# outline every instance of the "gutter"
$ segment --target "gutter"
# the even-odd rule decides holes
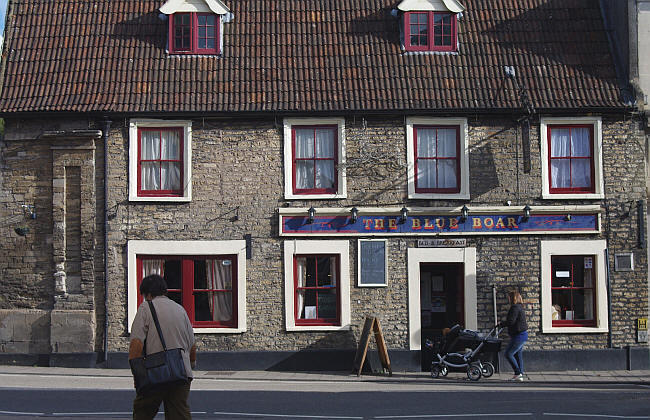
[[[104,148],[104,168],[103,172],[104,196],[104,309],[105,313],[104,326],[103,355],[103,361],[106,365],[108,361],[108,328],[109,324],[108,295],[108,141],[109,133],[112,121],[107,117],[101,122],[102,128],[102,137]]]

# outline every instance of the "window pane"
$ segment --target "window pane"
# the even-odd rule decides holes
[[[445,159],[438,161],[438,188],[456,188],[457,186],[456,160]]]
[[[179,162],[162,162],[161,167],[161,190],[181,190],[180,173],[180,168],[181,166]]]
[[[316,188],[325,188],[330,189],[334,187],[334,161],[330,160],[324,161],[316,161]]]
[[[209,26],[211,27],[207,27],[207,37],[210,38],[214,38],[215,36],[215,27]],[[214,41],[214,39],[211,40]]]
[[[316,151],[315,156],[321,158],[334,158],[334,131],[330,129],[318,129],[315,131],[316,141]]]
[[[215,48],[216,43],[215,39],[211,37],[207,39],[207,43],[206,48],[213,49]]]
[[[335,286],[334,285],[331,269],[331,257],[318,257],[317,262],[318,286]]]
[[[568,287],[571,285],[572,267],[572,262],[570,257],[565,257],[553,256],[551,260],[552,268],[552,287]]]
[[[578,127],[576,128],[572,128],[571,133],[571,155],[574,157],[591,157],[591,147],[590,130],[585,127]]]
[[[160,158],[160,136],[158,131],[154,131],[142,130],[141,133],[141,141],[140,158],[143,160],[152,160]]]
[[[318,292],[318,318],[325,319],[333,319],[337,317],[337,306],[336,289],[321,291]]]
[[[436,130],[432,129],[418,128],[416,133],[417,137],[417,157],[436,157]]]
[[[570,138],[569,134],[570,130],[562,128],[561,129],[551,129],[551,157],[566,157],[570,156]]]
[[[182,289],[182,264],[181,260],[166,260],[164,264],[164,278],[167,284],[168,289]]]
[[[316,305],[317,305],[316,290],[303,290],[297,292],[298,315],[298,319],[313,319],[317,318]]]
[[[296,189],[310,189],[314,188],[314,168],[313,161],[297,161],[296,164]]]
[[[215,16],[213,15],[210,15],[206,16],[206,24],[209,25],[214,26],[215,24]]]
[[[198,20],[198,25],[203,26],[206,24],[206,15],[199,15],[197,16]]]
[[[295,129],[295,152],[296,158],[314,158],[314,129]]]
[[[223,322],[232,320],[232,292],[194,292],[195,316],[195,321],[219,321]]]
[[[180,305],[182,305],[182,293],[180,292],[174,292],[168,291],[168,295],[167,293],[168,298],[174,301]]]
[[[161,159],[166,160],[180,160],[180,137],[178,131],[162,131],[161,136]]]
[[[194,289],[208,289],[207,276],[206,264],[206,260],[196,260],[192,263],[194,263],[194,286],[193,284]]]
[[[157,162],[141,162],[141,190],[160,190],[160,164]]]
[[[551,188],[568,188],[571,186],[570,171],[570,163],[568,159],[561,160],[551,160]]]
[[[591,161],[588,159],[571,159],[571,173],[572,179],[571,186],[576,188],[581,187],[591,187]]]
[[[206,27],[203,26],[198,28],[198,35],[200,43],[201,41],[205,42],[204,38],[206,38]]]
[[[552,303],[555,309],[559,309],[557,315],[559,320],[563,320],[567,319],[567,315],[566,311],[571,311],[571,289],[565,290],[552,290]],[[568,313],[571,320],[572,318],[572,313]]]
[[[312,257],[305,258],[307,263],[306,270],[306,282],[305,287],[316,287],[316,280],[317,276],[316,267],[316,258]]]
[[[456,157],[457,153],[457,133],[455,129],[438,129],[437,132],[438,139],[437,143],[438,147],[438,157]]]
[[[417,163],[417,188],[436,188],[437,184],[436,161],[432,159],[420,159]]]

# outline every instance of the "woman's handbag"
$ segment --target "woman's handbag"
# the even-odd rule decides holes
[[[183,349],[178,348],[167,350],[156,312],[152,302],[148,301],[155,325],[164,351],[146,355],[146,344],[144,347],[145,356],[132,359],[129,361],[135,382],[136,392],[139,395],[145,395],[177,385],[189,383],[182,355]]]

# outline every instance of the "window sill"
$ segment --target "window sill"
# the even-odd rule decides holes
[[[543,199],[597,199],[604,199],[604,193],[598,193],[576,194],[552,194],[545,191],[542,195]]]
[[[129,199],[130,202],[191,202],[191,197],[134,197],[130,196]]]
[[[286,327],[286,331],[293,332],[297,332],[304,331],[302,332],[313,331],[346,331],[351,330],[351,325],[339,326],[311,326],[307,325],[303,326],[300,326],[290,326]]]
[[[313,199],[346,199],[348,194],[342,193],[337,194],[286,194],[284,199],[290,200]]]
[[[451,193],[447,194],[439,193],[409,193],[408,196],[409,199],[470,199],[470,195],[467,193],[460,192],[462,193]]]
[[[585,333],[603,333],[608,332],[608,328],[604,327],[548,327],[544,327],[542,332],[545,334],[556,334],[554,333],[562,334]]]
[[[212,328],[214,327],[206,328],[200,328],[194,327],[192,331],[196,334],[221,334],[238,333],[242,333],[246,332],[246,328]]]

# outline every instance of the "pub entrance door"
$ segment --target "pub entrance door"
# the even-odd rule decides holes
[[[444,328],[449,328],[458,323],[464,327],[464,265],[460,263],[420,263],[421,332],[422,352],[422,371],[429,371],[433,355],[431,350],[425,347],[424,342],[428,339],[434,342],[440,340]]]

